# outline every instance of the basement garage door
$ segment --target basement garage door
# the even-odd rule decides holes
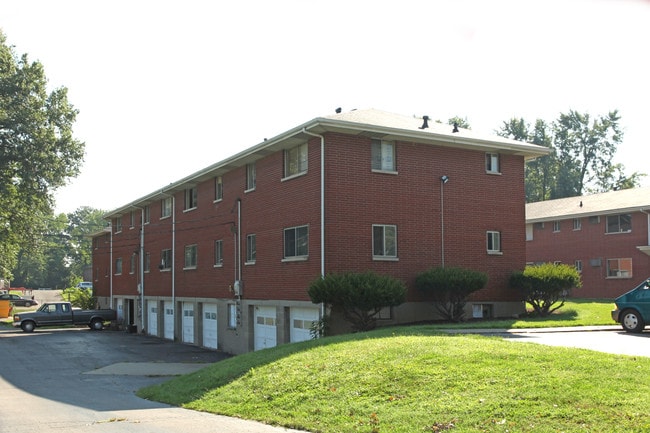
[[[254,341],[254,350],[259,350],[270,347],[275,347],[277,343],[276,316],[276,307],[265,307],[259,306],[255,308],[255,321],[254,332],[255,336]]]
[[[319,312],[317,308],[291,308],[290,313],[290,321],[291,325],[290,330],[290,342],[296,342],[308,340],[312,338],[311,336],[310,329],[313,323],[319,321]]]
[[[173,302],[169,301],[164,301],[164,339],[174,340],[174,309]]]
[[[217,349],[218,340],[217,333],[217,304],[203,304],[203,345],[204,347]]]
[[[182,341],[185,343],[194,343],[194,305],[191,303],[183,303],[183,309],[182,330],[183,328]]]
[[[148,318],[147,316],[148,325],[147,327],[149,335],[158,336],[158,308],[157,301],[147,301],[148,311]]]

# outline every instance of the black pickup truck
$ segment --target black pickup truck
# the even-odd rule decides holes
[[[93,330],[102,330],[105,322],[116,320],[117,316],[116,311],[111,309],[89,310],[74,309],[69,302],[53,302],[51,303],[44,303],[37,311],[15,314],[13,318],[13,327],[19,327],[25,332],[32,332],[36,327],[49,326],[72,325],[87,325]]]

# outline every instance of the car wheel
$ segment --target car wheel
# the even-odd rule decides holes
[[[644,321],[640,314],[635,310],[630,310],[623,311],[621,320],[621,324],[624,330],[628,332],[637,333],[641,333],[645,327]]]
[[[100,319],[94,319],[91,323],[91,329],[97,331],[99,331],[103,329],[103,321]]]
[[[29,333],[34,331],[35,326],[34,322],[28,321],[27,322],[23,322],[21,325],[22,330]]]

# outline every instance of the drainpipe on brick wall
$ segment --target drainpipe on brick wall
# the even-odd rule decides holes
[[[320,228],[321,260],[321,277],[325,277],[325,140],[324,136],[310,132],[303,128],[303,133],[312,136],[320,138],[321,144],[321,151],[320,160],[321,164],[320,175],[320,182],[321,186],[320,197],[321,212],[320,221]],[[321,318],[323,318],[325,314],[325,308],[324,304],[321,304]]]
[[[173,324],[172,328],[173,330],[172,341],[175,341],[176,333],[176,309],[177,311],[175,292],[175,240],[176,232],[175,228],[176,220],[175,195],[173,194],[165,193],[164,190],[161,190],[161,194],[171,197],[172,201],[172,246],[171,283],[171,291],[173,319]]]
[[[144,288],[144,208],[133,205],[134,208],[141,210],[141,221],[139,246],[138,253],[139,270],[138,274],[139,283],[140,301],[141,307],[140,311],[141,321],[141,332],[144,332],[145,328],[145,315],[146,307],[145,309]]]

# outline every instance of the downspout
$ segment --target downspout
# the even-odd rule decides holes
[[[320,263],[321,271],[321,278],[325,278],[325,140],[324,136],[310,132],[303,128],[303,133],[312,136],[320,138],[321,143],[320,168],[320,205],[321,209],[320,222],[320,241],[321,265]],[[324,318],[325,314],[325,307],[324,303],[321,303],[321,318]]]
[[[175,292],[175,250],[176,252],[175,241],[176,234],[175,227],[176,221],[175,198],[174,194],[165,193],[164,190],[161,190],[161,194],[172,198],[172,252],[171,275],[171,288],[172,310],[172,318],[173,322],[172,331],[172,341],[175,341],[176,333],[176,309],[177,311]]]
[[[141,311],[141,333],[145,328],[144,323],[145,311],[146,311],[144,299],[144,208],[132,205],[134,208],[142,210],[141,211],[140,243],[138,252],[139,258],[139,272],[140,285],[139,289],[140,293]]]
[[[113,304],[113,247],[113,231],[112,222],[110,222],[108,227],[110,231],[109,258],[110,261],[109,266],[109,277],[110,299],[110,308],[116,308]]]

